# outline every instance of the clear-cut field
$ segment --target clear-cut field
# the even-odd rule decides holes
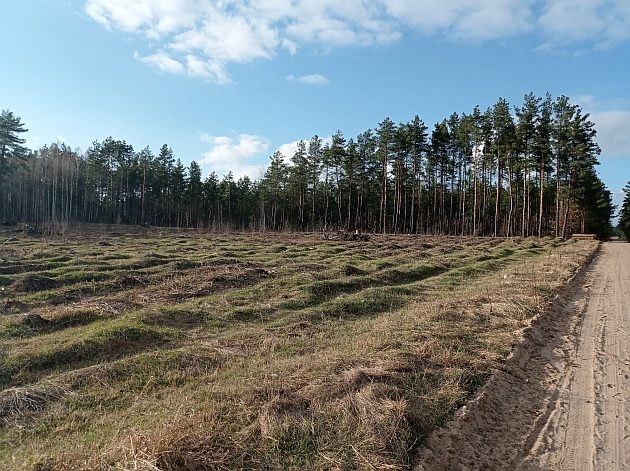
[[[408,469],[416,449],[434,428],[447,421],[502,363],[530,321],[596,249],[597,242],[563,242],[550,239],[495,239],[399,236],[373,236],[369,242],[330,241],[317,234],[213,234],[191,231],[100,227],[48,240],[0,233],[0,469],[279,469]]]

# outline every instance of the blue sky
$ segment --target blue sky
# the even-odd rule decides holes
[[[184,162],[199,161],[206,174],[213,170],[257,177],[271,154],[279,148],[289,155],[296,141],[316,134],[325,137],[340,129],[350,138],[390,116],[396,122],[407,121],[417,114],[431,126],[453,112],[470,112],[477,103],[485,110],[501,96],[518,106],[526,92],[566,94],[590,113],[597,126],[602,151],[600,175],[616,195],[630,178],[630,4],[627,0],[223,0],[30,0],[4,3],[0,20],[0,45],[3,72],[0,76],[0,108],[16,112],[29,127],[28,144],[34,148],[59,140],[85,151],[92,141],[111,137],[128,140],[137,150],[148,145],[155,151],[166,142]]]

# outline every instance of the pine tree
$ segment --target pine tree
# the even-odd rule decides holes
[[[554,112],[554,120],[552,130],[552,139],[555,161],[556,190],[555,199],[556,206],[554,231],[556,237],[560,237],[564,233],[561,229],[562,215],[566,207],[567,214],[568,212],[568,200],[570,195],[568,190],[569,182],[568,162],[572,149],[572,124],[576,110],[575,106],[570,104],[568,97],[562,96],[557,98],[553,108]]]
[[[456,223],[453,233],[463,235],[469,231],[471,223],[469,207],[470,205],[469,187],[471,184],[471,170],[473,157],[474,137],[474,125],[473,116],[463,113],[456,122],[454,127],[451,131],[452,139],[453,165],[452,174],[454,179],[457,175],[457,184],[456,188],[457,196],[456,219]]]
[[[446,190],[449,174],[449,155],[451,143],[451,138],[448,127],[448,122],[445,120],[440,123],[436,123],[431,135],[431,140],[429,156],[428,160],[429,168],[432,198],[431,216],[430,217],[432,232],[445,234],[448,230],[448,223],[446,213]]]
[[[28,131],[24,126],[20,117],[16,116],[9,110],[3,110],[0,114],[0,205],[3,209],[2,216],[4,220],[10,219],[7,212],[11,199],[10,186],[9,173],[16,170],[19,163],[24,163],[26,159],[28,151],[23,145],[25,141],[20,135]]]
[[[331,144],[328,148],[326,159],[329,164],[333,167],[334,171],[335,197],[337,209],[337,213],[335,217],[336,223],[335,225],[340,229],[343,225],[343,204],[344,200],[343,195],[343,181],[345,177],[344,172],[344,163],[346,159],[346,140],[339,129],[332,137]]]
[[[284,227],[285,223],[284,214],[284,195],[287,179],[287,166],[284,161],[284,157],[281,152],[277,151],[270,158],[270,164],[266,171],[262,183],[263,191],[266,196],[263,200],[263,211],[267,210],[264,202],[268,201],[270,206],[270,218],[269,223],[264,227],[274,230],[278,230]]]
[[[215,172],[211,172],[209,176],[205,180],[203,184],[203,203],[202,208],[204,223],[205,226],[216,230],[217,216],[219,212],[218,190],[219,184],[219,180],[217,175]]]
[[[353,220],[352,215],[352,210],[353,198],[355,190],[355,174],[358,157],[358,148],[353,139],[350,139],[347,144],[344,157],[343,168],[346,186],[346,207],[347,211],[346,212],[344,225],[347,230],[351,230],[356,229],[356,221]]]
[[[150,218],[147,217],[147,208],[149,205],[147,201],[148,191],[152,184],[151,178],[154,174],[152,166],[154,158],[152,153],[148,146],[138,153],[137,158],[141,178],[140,222],[142,224],[146,224]],[[150,209],[151,213],[155,212],[152,207]]]
[[[8,159],[24,158],[28,150],[22,145],[27,141],[19,136],[28,131],[24,126],[20,117],[16,116],[10,110],[3,110],[0,114],[0,173],[5,173],[12,162]]]
[[[187,204],[187,226],[192,227],[199,227],[199,217],[200,203],[202,196],[201,167],[194,161],[192,161],[189,166],[187,183],[185,191],[185,197]]]
[[[322,156],[322,140],[316,135],[309,141],[306,167],[310,186],[311,210],[311,216],[310,218],[311,228],[314,232],[317,223],[316,218],[317,193],[321,174]]]
[[[418,233],[422,227],[422,197],[424,178],[424,168],[428,146],[428,129],[423,120],[416,115],[412,121],[408,124],[409,148],[411,161],[412,187],[410,214],[411,219],[410,224],[410,229],[412,233]]]
[[[538,210],[538,221],[537,236],[542,237],[546,228],[544,224],[545,220],[545,190],[547,175],[551,169],[551,164],[553,156],[551,140],[552,136],[553,112],[553,104],[551,95],[548,92],[546,96],[542,101],[540,107],[540,115],[536,127],[533,148],[538,174],[539,195],[538,200],[539,205]]]
[[[372,218],[374,213],[373,202],[378,186],[375,182],[377,181],[378,167],[378,163],[376,157],[376,139],[371,129],[357,135],[357,169],[359,182],[358,183],[356,208],[355,223],[355,227],[364,230],[372,226]]]
[[[494,144],[494,151],[496,154],[496,190],[495,205],[494,228],[494,237],[498,236],[501,222],[501,206],[502,202],[501,198],[503,187],[503,178],[504,172],[507,168],[510,203],[506,231],[507,235],[511,235],[510,230],[513,207],[512,180],[512,152],[515,136],[515,129],[508,102],[504,99],[500,98],[493,108],[493,115],[495,135]]]
[[[518,120],[516,127],[517,148],[520,149],[521,154],[523,185],[522,198],[521,231],[521,235],[526,236],[530,235],[531,209],[531,204],[532,196],[530,192],[531,182],[531,169],[535,170],[534,149],[535,149],[536,129],[540,115],[540,104],[542,99],[535,96],[532,92],[524,96],[523,107],[514,109]]]
[[[162,144],[156,160],[156,184],[155,188],[156,194],[156,198],[160,201],[159,206],[160,210],[159,225],[171,225],[172,221],[171,216],[172,212],[173,200],[172,176],[173,174],[175,161],[173,151],[167,144]]]
[[[379,222],[379,231],[383,234],[387,232],[388,195],[388,182],[389,166],[394,148],[395,125],[388,117],[380,123],[376,132],[377,138],[377,155],[380,162],[380,195]]]
[[[306,195],[309,177],[308,160],[305,141],[300,140],[297,145],[297,149],[291,159],[292,165],[290,169],[289,180],[297,202],[297,221],[299,230],[303,231],[305,228],[305,215]]]

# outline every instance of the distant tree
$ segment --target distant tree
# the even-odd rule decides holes
[[[357,169],[359,182],[358,183],[356,208],[355,223],[355,227],[364,230],[373,225],[373,216],[376,212],[374,206],[374,199],[379,190],[378,177],[379,165],[376,156],[376,139],[371,129],[357,135]]]
[[[451,174],[453,188],[451,196],[451,206],[452,208],[454,196],[456,198],[455,221],[453,228],[453,233],[462,235],[471,230],[471,226],[470,201],[472,198],[470,194],[471,178],[475,132],[474,116],[463,113],[453,124],[454,125],[450,132],[452,136],[451,150],[452,154],[452,165]]]
[[[314,232],[316,225],[317,190],[318,191],[321,173],[322,159],[322,141],[316,134],[309,142],[308,147],[306,169],[307,167],[308,178],[310,186],[311,202],[311,228]]]
[[[292,164],[289,177],[292,192],[295,200],[297,200],[297,220],[299,230],[305,230],[305,217],[306,195],[309,178],[309,162],[305,142],[301,140],[297,143],[297,148],[291,159]]]
[[[430,146],[430,151],[428,157],[429,183],[431,187],[432,203],[429,209],[429,219],[432,232],[439,233],[444,233],[448,231],[446,208],[446,189],[448,178],[449,154],[451,143],[451,137],[449,131],[448,122],[445,120],[439,123],[436,123],[431,135]]]
[[[554,231],[557,238],[562,235],[561,225],[563,209],[567,204],[568,196],[568,164],[572,148],[572,123],[575,116],[576,107],[570,103],[569,99],[565,96],[558,97],[553,107],[554,113],[554,120],[552,130],[552,141],[555,160],[556,184],[555,205],[556,203]]]
[[[234,206],[237,199],[236,185],[232,171],[229,171],[220,182],[218,188],[218,193],[220,204],[219,214],[220,220],[221,229],[231,229],[233,225]]]
[[[154,158],[152,153],[148,146],[147,146],[137,154],[137,160],[139,175],[141,180],[140,191],[140,221],[143,225],[148,222],[147,215],[147,189],[151,186],[151,182],[153,174],[151,166],[152,166]]]
[[[607,239],[612,233],[611,219],[614,211],[614,206],[612,202],[612,195],[599,178],[593,168],[585,168],[572,178],[573,188],[572,192],[573,208],[567,217],[567,230],[574,232],[583,232],[595,233],[601,239]]]
[[[627,240],[630,240],[630,181],[623,190],[625,195],[619,215],[619,222],[618,226],[625,236]]]
[[[185,196],[187,207],[187,226],[198,227],[200,222],[199,219],[199,215],[201,203],[202,193],[201,168],[194,160],[190,164],[188,171],[188,177],[185,192]]]
[[[269,220],[265,224],[266,217],[263,218],[263,227],[273,230],[278,230],[283,228],[285,222],[284,217],[284,194],[286,189],[288,168],[284,161],[284,157],[281,152],[277,151],[270,157],[270,163],[261,182],[263,198],[262,197],[263,214],[267,215],[267,204],[269,204]]]
[[[244,176],[236,182],[236,193],[237,209],[234,221],[237,228],[244,230],[254,226],[254,221],[256,206],[256,185],[248,176]]]
[[[3,110],[0,114],[0,172],[7,170],[10,163],[9,159],[23,158],[27,155],[28,149],[22,145],[26,142],[20,135],[28,131],[22,122],[20,117],[16,116],[10,110]]]
[[[204,180],[202,189],[203,199],[202,209],[204,226],[214,229],[216,228],[217,220],[217,216],[219,212],[219,201],[218,196],[219,180],[217,175],[215,172],[211,172],[209,176]]]
[[[408,125],[401,123],[396,128],[394,134],[393,157],[392,167],[393,187],[393,202],[392,221],[391,225],[393,232],[397,233],[406,230],[407,218],[407,188],[409,183],[408,178],[408,157],[410,153],[411,143],[409,129]]]
[[[493,108],[493,115],[495,135],[494,142],[494,150],[496,154],[496,192],[495,203],[494,234],[495,238],[499,233],[501,220],[501,194],[503,187],[503,178],[506,168],[508,175],[508,183],[509,189],[510,207],[506,229],[507,235],[510,235],[511,219],[513,207],[512,180],[513,163],[512,158],[512,151],[514,146],[515,134],[515,128],[513,119],[510,113],[510,107],[508,102],[504,99],[500,98]]]
[[[426,156],[428,149],[428,128],[420,117],[416,115],[412,121],[407,125],[409,142],[409,156],[411,160],[412,190],[410,213],[410,229],[412,233],[418,233],[422,226],[422,195],[424,179],[424,167],[426,160]]]
[[[346,150],[346,140],[343,135],[342,131],[338,130],[332,137],[331,143],[327,150],[327,154],[326,159],[334,170],[334,179],[335,193],[334,197],[337,207],[337,211],[334,219],[337,227],[341,228],[343,225],[343,181],[345,178],[344,168],[347,155]]]
[[[517,148],[521,153],[522,174],[523,182],[521,223],[521,235],[528,236],[531,231],[530,227],[531,221],[531,204],[532,196],[530,192],[531,184],[531,169],[535,170],[534,150],[536,135],[536,127],[540,118],[540,104],[542,99],[535,96],[532,92],[524,96],[523,106],[519,108],[515,108],[517,118],[516,131]]]
[[[23,145],[26,141],[20,135],[28,131],[24,126],[20,117],[16,116],[10,110],[3,110],[0,114],[0,204],[3,208],[3,219],[8,219],[8,206],[10,202],[11,194],[9,191],[9,175],[10,171],[15,170],[19,162],[24,162],[26,158],[28,151]]]
[[[550,173],[553,156],[551,140],[552,133],[553,111],[553,101],[549,92],[541,102],[540,107],[540,114],[535,129],[533,148],[535,162],[538,172],[538,180],[539,190],[538,201],[539,205],[538,210],[537,236],[542,237],[545,230],[544,223],[546,219],[545,202],[545,191],[547,176]]]
[[[395,135],[396,127],[390,118],[386,118],[379,125],[376,131],[377,141],[377,156],[380,162],[380,197],[379,220],[379,230],[382,234],[387,232],[388,195],[388,188],[389,166],[394,150]]]
[[[169,225],[173,223],[171,218],[173,202],[173,193],[172,182],[175,160],[173,152],[171,148],[166,144],[162,144],[156,160],[155,177],[155,196],[159,201],[159,224],[164,225]]]

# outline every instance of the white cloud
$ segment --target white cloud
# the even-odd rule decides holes
[[[184,73],[186,69],[184,65],[178,61],[174,59],[167,54],[163,52],[157,53],[142,57],[137,57],[142,62],[152,65],[165,72],[175,74],[179,74]]]
[[[162,71],[173,74],[180,75],[187,75],[191,77],[199,77],[207,79],[219,84],[226,84],[231,82],[225,67],[222,63],[214,61],[204,60],[192,54],[190,54],[182,58],[182,62],[173,58],[167,53],[163,51],[146,56],[141,56],[136,51],[133,56],[142,62],[153,66]]]
[[[297,147],[300,140],[296,140],[291,142],[280,145],[277,150],[285,157],[285,161],[289,164],[291,159],[297,150]],[[325,137],[321,138],[322,146],[332,143],[332,135],[330,135]],[[306,143],[306,147],[308,151],[308,148],[310,138],[302,140]]]
[[[589,119],[595,123],[595,128],[597,131],[597,141],[601,148],[603,158],[612,157],[626,157],[630,158],[630,133],[627,132],[630,127],[630,111],[627,99],[607,99],[603,100],[591,95],[577,95],[572,101],[578,105],[586,112],[590,114]]]
[[[614,44],[630,39],[630,3],[626,0],[547,0],[544,10],[539,19],[539,24],[551,43],[564,44],[578,42],[594,42],[597,47],[608,47]]]
[[[300,76],[296,76],[291,74],[285,78],[289,81],[294,81],[303,83],[309,85],[325,85],[330,83],[329,79],[323,75],[319,74],[309,74]]]
[[[210,149],[202,155],[200,163],[208,173],[215,171],[219,175],[223,175],[232,170],[235,180],[245,175],[253,179],[258,179],[264,168],[263,164],[258,164],[253,160],[256,158],[264,157],[267,152],[270,144],[266,138],[259,136],[247,134],[241,134],[235,137],[223,136],[211,136],[207,134],[200,134],[201,141],[210,144]]]
[[[210,145],[210,149],[202,155],[198,163],[202,166],[207,174],[214,171],[220,176],[232,171],[235,179],[248,175],[251,179],[258,180],[263,176],[271,154],[269,150],[270,146],[269,140],[261,136],[246,134],[240,134],[234,137],[226,136],[214,136],[203,133],[199,135],[201,141]],[[282,154],[286,163],[290,164],[291,160],[297,149],[299,139],[291,142],[280,145],[276,150]],[[321,138],[323,146],[332,142],[332,135]],[[303,139],[307,147],[310,139]]]
[[[192,54],[186,55],[186,71],[189,76],[207,78],[219,84],[224,84],[231,83],[231,81],[225,67],[222,63],[215,61],[204,60]]]
[[[284,160],[288,163],[291,159],[297,150],[297,145],[298,147],[299,140],[297,140],[292,142],[281,145],[277,150],[284,156]]]
[[[602,157],[625,157],[630,158],[630,126],[630,111],[624,110],[612,110],[608,111],[593,112],[589,118],[595,123],[597,132],[597,139],[602,151]]]
[[[119,0],[87,0],[86,5],[86,12],[94,19],[108,28],[121,30],[127,32],[134,32],[143,31],[148,37],[157,38],[165,34],[171,33],[181,28],[192,27],[195,22],[195,16],[201,12],[200,2],[193,0],[141,0],[137,1]]]
[[[298,47],[297,43],[286,38],[284,38],[281,43],[283,48],[288,51],[290,55],[294,55],[298,52]]]
[[[218,83],[230,83],[227,70],[230,63],[246,63],[257,60],[271,59],[280,53],[297,54],[300,49],[311,47],[325,51],[335,48],[351,46],[367,47],[377,44],[390,44],[400,40],[405,33],[418,33],[467,42],[496,40],[532,32],[537,34],[542,42],[541,50],[577,44],[584,50],[584,43],[606,48],[630,39],[630,0],[467,0],[274,0],[86,0],[86,13],[108,29],[145,36],[148,51],[142,61],[167,72],[205,78]]]
[[[386,10],[395,18],[424,33],[431,33],[442,31],[448,36],[463,40],[487,40],[516,35],[532,29],[533,25],[532,0],[442,0],[438,2],[431,0],[391,0],[384,2]]]

